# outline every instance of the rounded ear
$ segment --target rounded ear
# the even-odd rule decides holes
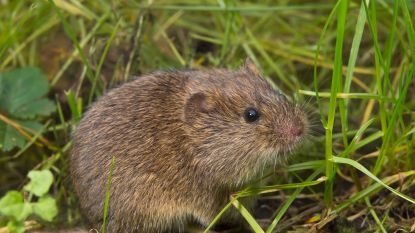
[[[260,72],[259,71],[255,65],[250,58],[246,58],[243,68],[245,71],[255,76],[261,76]]]
[[[184,121],[189,124],[192,124],[197,116],[201,113],[206,113],[209,111],[208,100],[206,95],[202,93],[198,92],[199,93],[192,94],[187,100],[184,107]]]

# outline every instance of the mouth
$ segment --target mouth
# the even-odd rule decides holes
[[[306,119],[302,119],[300,118],[286,123],[284,127],[280,127],[280,128],[276,130],[276,135],[283,151],[288,152],[293,150],[297,148],[304,140],[308,134],[308,123]]]
[[[283,137],[277,137],[273,138],[273,146],[276,153],[283,155],[291,154],[294,151],[298,149],[305,140],[306,136],[305,132],[300,135],[291,136]]]
[[[291,139],[289,143],[286,144],[281,147],[281,151],[285,154],[290,154],[294,151],[298,149],[302,143],[304,139],[304,137],[296,137],[298,138]]]
[[[300,147],[300,146],[305,140],[309,132],[309,126],[307,117],[302,114],[294,114],[291,116],[286,116],[279,119],[277,124],[274,124],[272,129],[273,133],[268,136],[271,136],[270,141],[273,143],[271,144],[280,156],[290,154],[294,151]]]

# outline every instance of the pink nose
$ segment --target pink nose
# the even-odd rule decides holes
[[[303,135],[304,133],[304,124],[301,122],[293,122],[293,123],[285,125],[284,127],[280,126],[276,128],[276,132],[278,136],[279,137],[285,139],[292,140]]]
[[[292,126],[290,134],[293,136],[298,137],[302,135],[304,130],[302,124],[299,126]]]

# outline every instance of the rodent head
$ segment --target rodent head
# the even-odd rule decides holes
[[[209,174],[216,175],[226,184],[230,183],[238,186],[256,178],[265,167],[274,165],[291,150],[297,147],[307,134],[308,128],[308,122],[304,113],[299,107],[292,103],[280,92],[272,88],[261,76],[253,64],[248,60],[239,71],[214,70],[201,78],[190,79],[188,86],[188,94],[183,113],[183,117],[188,126],[187,131],[191,138],[195,154],[194,162],[201,171]]]

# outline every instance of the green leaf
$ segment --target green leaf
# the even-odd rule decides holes
[[[8,222],[7,227],[10,232],[17,233],[24,233],[25,231],[25,226],[23,221],[16,221],[12,220]]]
[[[0,214],[5,216],[10,217],[18,221],[22,221],[26,219],[32,212],[32,209],[30,203],[25,203],[21,193],[16,191],[9,191],[4,197],[0,199]]]
[[[0,75],[0,113],[1,113],[14,122],[18,123],[35,131],[40,129],[39,124],[34,121],[28,121],[28,119],[33,119],[37,116],[46,116],[53,112],[56,108],[53,102],[42,97],[48,93],[49,87],[48,81],[46,77],[39,69],[31,67],[27,67],[13,70]],[[4,151],[8,151],[16,147],[23,147],[27,139],[12,127],[0,120],[0,147]]]
[[[44,220],[48,221],[52,221],[54,217],[58,214],[58,211],[55,199],[49,196],[44,196],[39,199],[39,201],[33,204],[33,212]]]
[[[4,151],[8,151],[12,149],[16,146],[21,147],[24,145],[25,139],[23,136],[12,127],[11,126],[6,124],[2,121],[0,121],[0,143],[2,146],[2,150]]]
[[[31,180],[28,184],[24,186],[24,190],[28,191],[39,197],[40,197],[47,193],[53,182],[53,176],[52,174],[49,170],[35,171],[34,170],[29,172],[28,176]]]
[[[12,205],[23,203],[23,197],[21,193],[17,191],[8,191],[5,196],[3,196],[0,200],[0,213],[3,213],[4,208],[5,208]]]
[[[49,87],[47,78],[43,75],[39,69],[30,67],[25,68],[17,69],[5,73],[1,76],[3,89],[1,93],[0,100],[0,107],[6,111],[10,114],[14,116],[16,112],[19,112],[21,108],[26,105],[30,105],[34,100],[38,99],[47,94]]]
[[[15,146],[22,147],[24,146],[26,139],[15,129],[9,125],[6,124],[2,121],[0,121],[0,143],[3,147],[3,151],[8,151],[14,148]],[[37,131],[41,130],[42,126],[42,125],[34,121],[15,121],[15,122],[24,127],[28,129],[30,129],[37,132]]]
[[[15,111],[14,115],[20,116],[18,117],[20,118],[32,118],[36,116],[47,116],[54,112],[56,108],[53,102],[47,99],[38,99],[28,104],[22,105],[20,108]]]

